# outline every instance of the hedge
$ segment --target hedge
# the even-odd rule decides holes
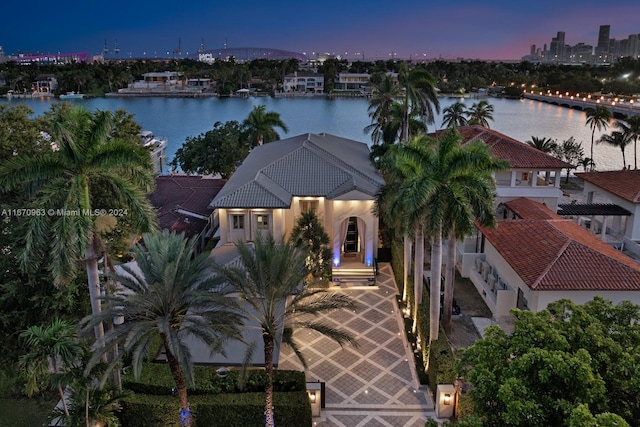
[[[189,395],[215,394],[224,393],[264,392],[266,381],[264,370],[253,370],[249,372],[245,386],[241,389],[238,385],[239,370],[230,370],[226,378],[218,378],[215,367],[197,366],[194,369],[194,378],[195,386],[188,389]],[[125,388],[134,392],[152,395],[170,395],[175,384],[167,364],[161,363],[145,363],[139,379],[135,379],[130,371],[123,379],[123,384]],[[289,392],[306,390],[306,381],[304,372],[280,370],[275,369],[273,380],[274,391]]]
[[[214,426],[237,427],[264,427],[264,392],[258,393],[225,394],[209,395],[197,395],[189,397],[189,406],[194,418],[193,427],[209,427]],[[134,394],[121,401],[122,407],[119,417],[123,427],[180,427],[179,402],[177,397],[139,394]],[[297,391],[293,392],[274,392],[274,416],[278,427],[298,427],[311,426],[312,422],[311,408],[306,391]]]

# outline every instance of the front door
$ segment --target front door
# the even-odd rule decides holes
[[[358,252],[358,243],[359,239],[357,223],[357,217],[350,217],[348,221],[347,230],[343,247],[343,251],[345,254]]]

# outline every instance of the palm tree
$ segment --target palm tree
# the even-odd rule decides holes
[[[420,303],[422,280],[420,242],[425,234],[431,237],[430,318],[429,341],[437,339],[440,308],[440,295],[442,260],[442,237],[446,232],[454,245],[456,236],[461,236],[469,232],[471,220],[477,217],[490,223],[494,184],[491,172],[504,168],[507,164],[492,157],[487,147],[481,142],[460,146],[460,137],[452,128],[437,139],[426,136],[415,137],[411,142],[394,148],[387,159],[394,166],[387,168],[394,171],[396,178],[390,183],[395,189],[389,206],[396,209],[387,208],[386,215],[394,214],[407,224],[415,225],[415,274],[416,304]],[[455,262],[453,255],[450,259]]]
[[[24,266],[28,266],[34,256],[42,256],[42,247],[49,246],[51,259],[50,268],[57,286],[65,284],[75,275],[77,262],[82,262],[86,266],[92,313],[96,314],[101,311],[98,260],[101,256],[100,241],[95,225],[102,218],[100,210],[97,217],[93,208],[100,202],[94,195],[98,193],[110,203],[106,206],[126,209],[128,222],[137,230],[148,230],[154,228],[154,213],[145,195],[153,186],[152,166],[148,152],[135,144],[110,138],[114,130],[112,113],[103,111],[89,112],[81,107],[59,108],[52,118],[49,134],[59,149],[36,157],[17,156],[0,165],[0,188],[6,191],[23,187],[29,196],[36,199],[46,215],[26,217],[29,227],[22,259]],[[94,332],[99,341],[105,332],[101,324],[97,324]]]
[[[425,160],[428,154],[426,146],[419,144],[425,137],[416,137],[410,141],[390,147],[382,161],[385,184],[378,194],[376,202],[376,208],[385,222],[398,230],[403,235],[405,252],[405,264],[404,279],[405,291],[407,286],[410,261],[410,241],[413,240],[415,248],[414,261],[414,299],[412,332],[416,332],[418,307],[422,302],[423,289],[425,229],[428,218],[428,212],[425,206],[425,200],[431,191],[432,179],[427,171],[430,166]]]
[[[612,117],[611,111],[607,108],[601,105],[599,105],[594,108],[590,108],[586,110],[586,125],[590,127],[592,131],[591,142],[591,149],[590,158],[594,160],[594,150],[595,132],[597,128],[600,131],[606,130]]]
[[[287,134],[288,129],[278,113],[270,111],[268,112],[265,105],[259,105],[254,107],[242,124],[245,133],[252,146],[256,146],[281,139],[275,128],[279,128]]]
[[[396,102],[391,105],[389,121],[382,130],[383,136],[383,140],[385,144],[392,144],[399,140],[402,140],[402,133],[406,118],[403,104]],[[426,125],[419,115],[417,110],[412,109],[409,115],[408,130],[407,134],[409,138],[420,133],[424,133],[428,130]]]
[[[264,363],[266,375],[265,402],[265,427],[274,427],[273,404],[273,357],[275,348],[280,341],[291,347],[306,369],[306,363],[293,336],[292,331],[302,328],[314,330],[334,340],[342,346],[346,343],[356,344],[354,338],[348,334],[319,321],[313,320],[314,316],[340,309],[355,309],[355,304],[346,294],[329,294],[325,288],[314,288],[303,283],[306,274],[305,263],[305,253],[289,243],[278,242],[271,236],[258,235],[252,247],[242,241],[235,244],[239,253],[240,264],[224,266],[215,264],[214,269],[220,282],[228,284],[237,293],[242,301],[241,309],[249,321],[245,323],[245,329],[257,329],[262,336],[264,348]],[[245,360],[247,365],[252,358],[257,342],[249,344]]]
[[[364,134],[371,133],[373,144],[377,145],[383,142],[383,132],[388,123],[391,121],[391,113],[392,105],[398,101],[401,97],[402,93],[398,85],[389,74],[385,74],[379,82],[372,85],[372,95],[368,109],[368,113],[372,123],[364,128]]]
[[[471,220],[476,216],[484,220],[491,219],[492,204],[482,198],[491,199],[493,180],[490,173],[505,168],[505,163],[492,157],[488,148],[481,142],[471,143],[461,147],[460,138],[453,128],[436,139],[426,137],[420,143],[427,147],[425,159],[431,184],[429,193],[424,202],[424,206],[428,210],[430,231],[432,238],[432,245],[430,299],[430,328],[429,341],[438,340],[441,286],[442,238],[447,233],[452,241],[451,245],[455,245],[455,238],[469,232]],[[452,298],[453,277],[449,277],[451,295],[447,299]],[[451,261],[456,262],[453,255]],[[450,310],[450,306],[443,309]]]
[[[62,320],[54,320],[48,327],[32,326],[21,333],[20,337],[28,351],[25,355],[20,357],[20,364],[27,374],[27,381],[25,385],[25,391],[28,396],[38,393],[43,382],[53,384],[52,375],[65,373],[81,355],[82,349],[77,332],[74,326]],[[65,416],[69,418],[69,411],[64,394],[64,385],[58,382],[56,386],[60,396]]]
[[[155,337],[160,336],[180,402],[181,410],[188,411],[187,384],[193,385],[193,365],[187,340],[190,336],[209,345],[212,353],[222,352],[225,339],[240,338],[238,327],[242,322],[242,318],[228,292],[215,288],[216,283],[211,274],[211,259],[208,253],[193,257],[196,239],[186,240],[182,234],[174,234],[165,230],[156,234],[144,233],[142,241],[133,250],[139,270],[122,265],[122,273],[110,275],[124,290],[104,299],[109,302],[108,310],[84,318],[82,323],[84,331],[109,319],[123,318],[124,323],[105,334],[104,346],[97,346],[88,364],[88,369],[96,365],[103,354],[118,346],[123,350],[109,364],[104,375],[109,374],[120,362],[125,355],[131,356],[132,372],[136,378],[140,375],[144,358],[152,350],[150,347]]]
[[[598,142],[602,143],[606,143],[610,145],[615,147],[619,147],[621,151],[623,160],[623,169],[626,169],[627,166],[625,152],[626,146],[632,142],[632,137],[622,131],[614,131],[610,134],[603,134]]]
[[[435,113],[440,111],[440,107],[439,100],[437,95],[435,78],[424,68],[418,66],[414,67],[409,70],[406,62],[402,62],[398,77],[398,82],[403,91],[403,97],[404,117],[401,140],[409,140],[409,128],[410,116],[414,113],[422,117],[426,125],[433,124],[435,119]]]
[[[509,162],[492,157],[490,149],[485,143],[479,141],[470,143],[462,147],[457,147],[453,144],[456,139],[459,146],[460,137],[452,132],[442,136],[442,138],[452,138],[451,144],[440,141],[441,146],[446,146],[452,161],[457,156],[456,163],[446,162],[446,171],[456,171],[451,174],[449,182],[441,189],[444,193],[440,199],[443,203],[444,220],[443,231],[447,233],[447,253],[445,271],[444,294],[442,313],[442,322],[445,332],[449,333],[451,329],[451,317],[453,306],[453,297],[455,276],[456,254],[456,241],[474,233],[474,220],[484,227],[493,227],[496,223],[495,209],[494,205],[496,184],[492,173],[509,168]]]
[[[447,128],[465,126],[468,124],[465,111],[466,108],[463,102],[458,101],[443,110],[443,119],[442,126]]]
[[[617,121],[615,125],[633,141],[634,147],[634,169],[638,169],[637,160],[637,142],[640,137],[640,116],[637,115],[633,116],[629,116],[625,117],[623,121]]]
[[[493,116],[494,108],[487,100],[482,100],[477,103],[472,104],[472,106],[467,110],[466,114],[468,118],[468,125],[478,125],[482,127],[490,128],[489,124],[489,120],[493,121],[494,120]]]
[[[544,137],[538,137],[532,136],[531,140],[525,141],[528,145],[541,151],[547,153],[553,153],[558,147],[557,143],[553,139]]]

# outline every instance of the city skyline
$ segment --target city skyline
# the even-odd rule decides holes
[[[85,51],[92,55],[101,53],[106,42],[111,58],[118,40],[119,57],[172,57],[179,46],[183,56],[194,54],[204,41],[205,50],[227,47],[257,47],[274,48],[307,53],[325,53],[367,60],[416,57],[454,59],[518,60],[527,54],[532,44],[541,46],[559,31],[566,33],[566,44],[582,43],[597,45],[599,25],[611,25],[611,38],[625,38],[630,34],[640,33],[640,25],[636,18],[640,13],[640,3],[630,0],[616,0],[605,5],[600,2],[571,0],[559,3],[545,0],[531,4],[513,4],[504,0],[487,0],[481,4],[468,0],[460,0],[453,6],[441,1],[425,3],[413,0],[405,0],[395,3],[393,8],[379,0],[342,2],[327,0],[321,3],[267,2],[257,0],[208,2],[193,1],[179,9],[172,3],[159,0],[151,6],[114,0],[107,7],[103,4],[71,2],[52,8],[41,0],[29,5],[30,10],[47,11],[35,23],[20,19],[5,19],[0,34],[0,43],[6,54],[41,52],[45,53]],[[8,17],[24,13],[18,3],[5,6]]]

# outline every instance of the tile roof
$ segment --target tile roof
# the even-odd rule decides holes
[[[596,186],[610,193],[636,204],[640,204],[640,170],[621,170],[619,171],[585,172],[575,173],[575,175]]]
[[[200,176],[180,175],[169,175],[156,177],[156,189],[148,198],[156,210],[160,228],[167,229],[177,232],[184,232],[187,237],[199,234],[207,224],[207,220],[199,217],[208,218],[214,210],[208,206],[211,201],[225,184],[226,180],[208,178]]]
[[[273,142],[254,148],[210,205],[215,208],[289,208],[294,196],[305,196],[334,198],[353,190],[361,191],[373,198],[384,182],[369,160],[369,149],[366,144],[328,134],[305,134]]]
[[[480,140],[489,145],[494,156],[509,161],[513,169],[557,169],[574,168],[574,166],[543,152],[494,130],[475,125],[459,127],[458,131],[463,137],[463,144],[476,140]]]
[[[553,219],[557,219],[557,215],[546,206],[546,205],[538,203],[524,197],[522,197],[506,202],[503,204],[511,210],[522,219],[536,219],[540,220]]]
[[[523,219],[499,221],[495,229],[479,227],[486,238],[527,285],[534,291],[640,291],[640,265],[572,221],[555,216],[556,219]]]

